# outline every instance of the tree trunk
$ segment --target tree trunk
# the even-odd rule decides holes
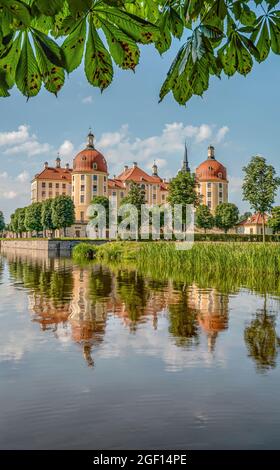
[[[262,215],[263,219],[262,223],[263,235],[263,242],[264,244],[266,240],[265,237],[265,221],[264,217],[265,217],[263,213]]]

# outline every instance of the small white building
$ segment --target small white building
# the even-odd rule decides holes
[[[262,235],[263,233],[263,223],[264,221],[265,228],[265,234],[268,235],[272,235],[273,233],[272,229],[267,225],[268,220],[268,216],[266,213],[264,216],[264,220],[263,219],[263,215],[259,213],[255,213],[250,217],[248,219],[237,224],[236,229],[237,233],[241,234],[250,235]]]

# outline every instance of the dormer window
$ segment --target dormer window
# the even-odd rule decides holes
[[[223,176],[221,172],[219,172],[218,175],[219,178],[222,178]]]
[[[97,164],[95,163],[93,163],[93,169],[96,170],[97,168]]]

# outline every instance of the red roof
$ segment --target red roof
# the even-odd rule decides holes
[[[122,181],[115,179],[109,179],[108,182],[109,189],[124,189],[124,185]]]
[[[104,157],[100,152],[93,148],[88,148],[81,151],[74,159],[73,170],[76,172],[91,172],[98,171],[106,173],[108,172],[107,167],[107,163]]]
[[[34,179],[47,180],[58,180],[62,181],[66,180],[67,182],[71,183],[71,179],[72,169],[47,167],[41,173],[36,175]]]
[[[254,214],[250,217],[249,217],[245,223],[245,225],[262,225],[264,220],[264,223],[267,224],[268,220],[268,215],[266,214],[265,213],[263,218],[263,215],[261,213],[257,213],[255,214]]]
[[[196,178],[200,181],[216,181],[227,180],[227,171],[226,169],[221,163],[214,159],[209,159],[209,158],[206,160],[197,167],[196,172]]]
[[[158,184],[162,182],[162,179],[158,176],[151,176],[147,174],[147,173],[137,166],[133,166],[132,168],[129,168],[121,173],[118,177],[117,179],[123,181],[130,181],[130,180],[138,183],[145,182],[151,183]]]

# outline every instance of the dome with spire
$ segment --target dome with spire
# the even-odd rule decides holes
[[[108,173],[107,163],[105,158],[99,151],[95,149],[94,144],[94,135],[90,129],[88,136],[88,140],[87,147],[76,155],[75,159],[74,157],[73,168],[74,172],[93,172],[98,171]]]
[[[199,181],[210,181],[227,180],[227,171],[225,167],[221,163],[216,160],[215,155],[215,150],[213,146],[208,146],[208,158],[197,167],[196,172],[196,176]]]

